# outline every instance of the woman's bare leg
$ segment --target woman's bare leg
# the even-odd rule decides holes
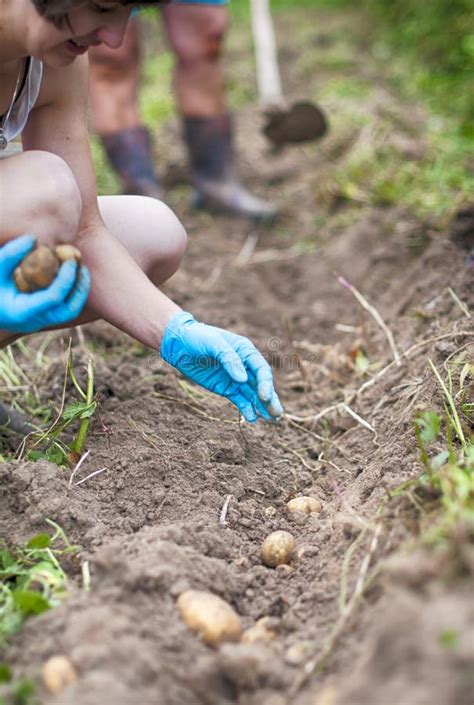
[[[28,233],[33,234],[44,244],[71,243],[75,241],[82,206],[80,193],[75,178],[67,164],[59,157],[51,153],[39,151],[29,151],[12,156],[0,161],[0,245],[15,237]]]
[[[168,279],[178,268],[186,248],[186,235],[181,225],[170,209],[163,203],[154,199],[138,196],[107,196],[99,198],[100,211],[107,227],[114,237],[118,239],[154,284],[159,285]],[[80,317],[66,326],[69,327],[89,322],[97,319],[97,315],[86,306]],[[10,344],[19,336],[0,330],[0,347]],[[36,234],[35,224],[27,230]],[[110,295],[115,295],[111,290]]]

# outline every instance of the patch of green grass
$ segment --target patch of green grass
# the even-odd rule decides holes
[[[144,61],[140,94],[140,109],[145,123],[154,131],[174,115],[176,111],[174,98],[171,83],[173,60],[172,54],[168,51],[147,56]]]
[[[457,647],[459,640],[459,634],[456,630],[452,629],[445,629],[439,636],[439,642],[441,646],[447,650],[451,650]]]
[[[6,453],[0,456],[0,460],[11,460],[15,457],[37,460],[45,459],[60,466],[67,466],[78,461],[83,452],[91,421],[97,411],[97,403],[94,392],[94,372],[91,356],[85,365],[86,377],[84,388],[79,383],[70,352],[67,359],[63,395],[59,412],[49,403],[45,404],[40,397],[34,379],[29,379],[28,374],[34,377],[35,368],[42,369],[47,363],[42,350],[34,351],[20,341],[0,352],[0,385],[2,385],[2,398],[14,408],[29,419],[35,430],[24,438],[14,457]],[[68,378],[78,397],[66,402],[66,386]],[[17,358],[30,364],[26,366],[18,363]],[[30,371],[26,374],[24,367]]]
[[[118,178],[108,162],[105,152],[99,139],[95,135],[90,135],[90,144],[93,164],[96,176],[97,186],[97,191],[99,195],[115,195],[120,193],[120,184]]]
[[[471,406],[465,407],[468,386],[474,379],[474,365],[462,358],[448,367],[445,379],[430,360],[429,366],[438,384],[444,407],[444,414],[431,410],[419,413],[414,420],[414,427],[423,470],[419,477],[406,483],[395,492],[392,496],[408,494],[413,500],[416,494],[423,496],[423,490],[428,489],[430,498],[435,497],[437,509],[433,515],[433,520],[424,535],[425,541],[436,543],[462,536],[468,541],[474,541],[474,437],[471,432],[474,415]],[[417,499],[416,504],[423,509],[423,502]]]
[[[330,98],[366,100],[371,92],[372,88],[369,82],[359,77],[351,77],[340,76],[329,79],[326,83],[321,94],[321,99],[326,100]]]
[[[40,705],[40,702],[36,696],[36,688],[33,682],[27,679],[15,679],[13,673],[9,667],[5,664],[0,663],[0,705]]]
[[[383,124],[379,122],[379,136],[375,127],[371,132],[371,139],[357,145],[348,158],[336,171],[335,176],[344,197],[376,205],[402,205],[422,216],[440,215],[455,209],[474,195],[474,176],[468,168],[469,151],[467,141],[449,121],[433,120],[427,123],[425,154],[417,159],[409,158],[385,137],[392,130],[388,124],[384,133]]]

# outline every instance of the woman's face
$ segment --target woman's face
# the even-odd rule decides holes
[[[41,31],[35,34],[36,45],[31,52],[35,57],[54,67],[66,66],[72,63],[76,57],[86,53],[90,46],[104,44],[114,49],[121,45],[123,37],[132,9],[130,5],[125,6],[113,0],[87,1],[84,5],[70,11],[60,28],[51,22],[41,18]]]

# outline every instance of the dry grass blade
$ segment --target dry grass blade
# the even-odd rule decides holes
[[[466,317],[471,319],[471,314],[468,307],[457,295],[452,288],[448,287],[448,291],[450,295]]]
[[[68,484],[69,489],[73,484],[73,480],[80,468],[87,458],[90,453],[90,450],[87,450],[80,458],[76,465],[71,473]]]
[[[400,356],[397,349],[392,332],[385,323],[377,309],[368,302],[363,295],[359,292],[357,288],[341,276],[337,276],[337,279],[342,286],[350,291],[362,307],[370,313],[376,322],[386,335],[388,341],[393,354],[395,363],[399,366],[401,362]]]
[[[72,485],[75,487],[80,485],[84,483],[90,479],[91,478],[106,471],[108,468],[105,467],[103,468],[95,471],[91,473],[84,478],[77,482]]]
[[[375,433],[375,429],[364,419],[359,415],[345,403],[343,403],[339,406],[345,411],[361,425],[373,433]]]
[[[234,263],[236,267],[241,267],[246,265],[253,254],[259,239],[259,235],[258,231],[253,231],[248,234],[245,242],[236,258]]]

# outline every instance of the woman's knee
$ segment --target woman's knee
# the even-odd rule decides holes
[[[180,220],[168,206],[159,200],[147,198],[146,208],[149,209],[150,223],[155,223],[153,239],[155,246],[151,252],[147,266],[147,273],[155,283],[160,284],[171,276],[180,266],[187,247],[187,233]]]
[[[185,8],[190,17],[184,26],[179,21],[180,17],[179,13],[184,9],[176,5],[168,8],[171,18],[167,25],[169,41],[175,53],[177,60],[180,64],[192,64],[203,61],[208,62],[220,59],[224,41],[228,28],[228,16],[223,7],[214,7],[199,8],[198,12]]]
[[[137,263],[156,285],[160,284],[168,278],[178,269],[186,249],[187,237],[186,232],[180,221],[170,208],[162,202],[152,198],[137,196],[99,196],[99,207],[105,223],[109,230],[126,248]]]
[[[26,207],[31,209],[30,217],[33,233],[43,240],[51,243],[60,242],[69,243],[75,240],[77,233],[82,207],[82,201],[78,185],[71,169],[62,158],[52,153],[40,151],[31,151],[23,154],[28,162],[27,166],[29,175],[35,185],[34,191],[29,194],[28,202]]]

